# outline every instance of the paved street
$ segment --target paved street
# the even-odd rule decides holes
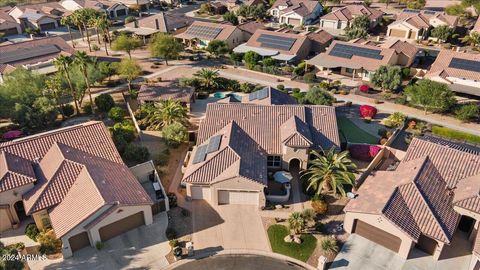
[[[204,201],[197,200],[192,202],[194,235],[192,236],[196,252],[209,252],[227,249],[245,249],[252,250],[271,251],[266,233],[263,228],[262,222],[257,207],[250,205],[221,205],[214,208]]]

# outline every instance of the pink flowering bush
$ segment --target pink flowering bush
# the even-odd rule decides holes
[[[357,144],[355,145],[351,145],[349,148],[350,156],[354,159],[366,161],[370,161],[378,154],[381,149],[382,148],[376,145]]]
[[[374,118],[377,113],[377,109],[375,107],[367,105],[364,105],[360,106],[360,113],[361,117],[366,118]]]
[[[368,85],[364,84],[359,87],[360,92],[367,93],[368,93],[370,87]]]

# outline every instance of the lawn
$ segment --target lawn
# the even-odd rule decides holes
[[[271,225],[267,231],[273,253],[274,252],[288,256],[299,260],[305,262],[307,261],[313,252],[316,247],[317,239],[313,235],[309,234],[302,234],[300,238],[302,239],[302,244],[292,243],[288,243],[284,241],[285,236],[289,235],[289,230],[286,226],[280,225]]]
[[[374,144],[378,144],[378,139],[360,128],[355,125],[355,124],[345,117],[341,116],[337,116],[337,121],[340,132],[345,138],[349,143],[361,143]]]
[[[437,126],[433,126],[432,129],[432,133],[438,136],[443,137],[448,139],[452,139],[461,141],[465,141],[473,144],[477,144],[480,145],[480,136],[478,136],[471,134],[451,129],[445,127]]]

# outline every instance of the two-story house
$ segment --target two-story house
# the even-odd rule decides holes
[[[300,0],[277,0],[272,6],[269,10],[269,14],[274,18],[275,22],[282,24],[297,26],[314,24],[318,19],[322,13],[323,8],[319,1],[311,0],[302,1]]]

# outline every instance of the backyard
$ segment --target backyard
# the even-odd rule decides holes
[[[356,126],[353,122],[344,116],[337,116],[337,121],[341,137],[350,143],[356,143],[377,144],[379,139],[365,131]]]

